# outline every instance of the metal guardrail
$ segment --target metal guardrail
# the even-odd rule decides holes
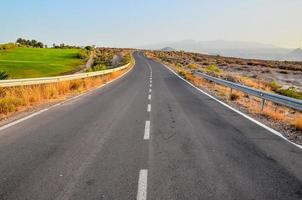
[[[217,83],[248,94],[262,99],[261,105],[261,109],[263,109],[265,101],[266,100],[273,102],[277,104],[286,106],[297,110],[302,111],[302,100],[300,100],[284,96],[266,92],[256,89],[239,84],[221,79],[204,74],[205,73],[195,72],[203,78],[210,81]]]
[[[100,71],[84,73],[75,74],[69,75],[59,76],[49,77],[37,78],[21,79],[0,80],[0,87],[8,87],[19,86],[36,85],[41,84],[54,83],[64,81],[80,79],[108,74],[125,69],[131,65],[131,63],[128,64],[120,67],[119,67],[111,69]]]

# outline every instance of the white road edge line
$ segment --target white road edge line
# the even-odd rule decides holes
[[[4,125],[0,127],[0,131],[4,130],[15,125],[20,123],[24,121],[40,114],[51,109],[64,104],[73,100],[77,99],[81,97],[83,97],[107,85],[108,85],[113,82],[118,80],[123,77],[131,71],[134,67],[133,65],[128,71],[119,77],[106,83],[103,85],[97,87],[91,90],[90,90],[78,95],[64,101],[58,103],[47,108],[40,110],[22,118],[18,119],[14,121]]]
[[[152,84],[148,85],[151,87],[152,87]]]
[[[218,102],[228,108],[240,115],[253,122],[261,127],[278,136],[288,142],[301,149],[302,149],[302,145],[299,145],[289,140],[285,137],[279,132],[273,129],[258,121],[236,109],[225,103],[219,100],[201,89],[197,87],[179,75],[174,71],[167,66],[163,64],[161,64],[174,74],[182,80],[188,84],[202,93],[206,95],[212,99]]]
[[[47,108],[45,109],[44,109],[29,115],[25,117],[12,122],[1,127],[0,126],[0,131],[8,128],[17,124],[26,120],[42,113],[50,109]]]
[[[148,100],[151,100],[151,94],[148,95]]]
[[[149,93],[153,92],[152,91],[151,87],[149,90]]]
[[[151,104],[148,104],[147,108],[147,112],[151,112]]]
[[[146,169],[141,169],[139,173],[138,187],[137,194],[137,200],[146,200],[147,198],[147,184],[148,170]]]
[[[145,140],[149,140],[150,136],[150,121],[146,121],[145,124],[144,139]]]

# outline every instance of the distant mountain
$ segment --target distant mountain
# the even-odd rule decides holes
[[[173,49],[207,54],[218,55],[236,57],[256,59],[273,60],[288,60],[286,59],[294,60],[300,56],[285,56],[291,53],[292,49],[280,48],[273,45],[254,42],[227,41],[222,40],[208,41],[202,41],[200,42],[192,40],[182,40],[184,41],[172,42],[165,42],[157,44],[150,45],[146,45],[142,48],[151,49],[161,49],[167,47],[173,48]]]
[[[163,51],[175,51],[175,49],[171,47],[165,47],[159,50]]]
[[[282,59],[290,61],[302,61],[302,49],[300,48],[298,48],[292,51],[286,55],[282,57]]]
[[[182,50],[189,49],[201,50],[199,49],[261,49],[276,48],[274,45],[258,43],[254,42],[249,42],[229,41],[220,40],[210,41],[202,41],[186,40],[182,40],[184,41],[174,42],[165,42],[157,44],[143,46],[152,49],[160,49],[165,47],[169,47],[178,49]]]

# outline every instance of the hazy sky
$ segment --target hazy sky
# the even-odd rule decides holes
[[[32,38],[43,41],[50,44],[64,42],[70,44],[94,44],[106,46],[132,47],[166,41],[176,41],[190,39],[201,41],[215,40],[252,41],[277,45],[277,46],[294,48],[302,46],[302,0],[84,0],[0,0],[0,43],[14,41],[19,37]]]

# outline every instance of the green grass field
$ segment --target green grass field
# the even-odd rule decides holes
[[[84,60],[77,58],[77,55],[80,49],[50,49],[28,48],[18,48],[2,51],[0,51],[0,71],[4,71],[8,73],[10,78],[28,78],[41,77],[61,75],[78,70],[80,66],[84,64]]]

